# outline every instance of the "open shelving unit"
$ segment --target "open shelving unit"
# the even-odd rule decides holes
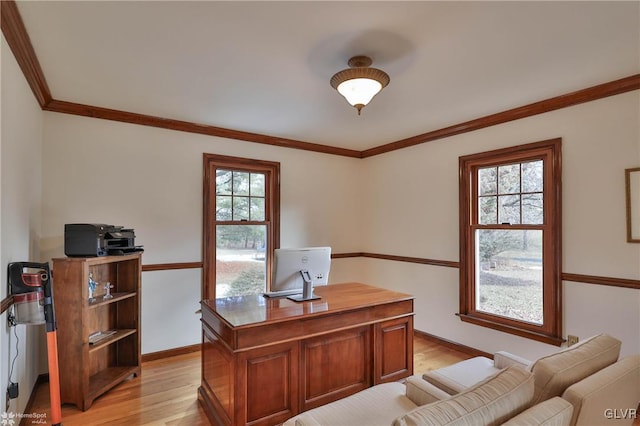
[[[54,306],[56,310],[61,397],[62,403],[70,403],[85,411],[91,406],[94,400],[132,375],[139,376],[141,372],[140,302],[141,253],[119,256],[53,259]],[[95,300],[89,301],[89,279],[90,273],[98,284],[93,296]],[[90,342],[90,336],[96,332],[114,332],[107,337],[95,342]],[[111,292],[112,298],[104,299],[107,282],[112,286]]]

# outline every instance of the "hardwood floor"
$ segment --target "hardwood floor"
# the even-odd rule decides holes
[[[62,422],[64,426],[111,425],[176,425],[189,426],[210,425],[207,418],[197,401],[197,389],[200,384],[200,352],[186,354],[142,363],[142,374],[140,378],[133,378],[119,385],[96,400],[90,409],[84,412],[71,405],[62,405]],[[414,339],[414,369],[416,373],[442,367],[471,357],[471,355],[457,351],[417,334]],[[43,384],[37,389],[30,412],[42,416],[50,423],[48,384]],[[43,424],[23,418],[23,425]]]
[[[424,336],[417,334],[414,338],[414,373],[416,374],[444,367],[455,363],[479,355],[477,354],[473,355],[453,349],[431,340]]]

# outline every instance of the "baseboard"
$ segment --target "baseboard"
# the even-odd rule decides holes
[[[472,356],[481,356],[493,359],[493,354],[488,353],[480,350],[457,343],[422,331],[418,330],[414,330],[414,334],[418,335],[428,340],[457,351],[465,353]]]
[[[44,384],[49,382],[49,373],[43,373],[45,374],[40,374],[37,378],[35,382],[28,401],[24,409],[23,414],[32,413],[32,407],[34,403],[37,391],[40,385]],[[27,425],[27,421],[32,419],[26,417],[22,417],[19,424],[20,426]]]
[[[144,362],[152,361],[165,358],[191,353],[201,351],[201,344],[193,344],[195,345],[186,346],[167,350],[144,354],[141,356],[141,360],[144,364]]]

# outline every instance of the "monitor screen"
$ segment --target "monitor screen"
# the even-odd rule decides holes
[[[310,247],[308,248],[296,248],[276,249],[274,252],[273,279],[272,280],[271,291],[275,292],[300,289],[302,292],[303,284],[303,279],[300,271],[308,271],[312,281],[313,286],[324,285],[328,283],[331,261],[331,247]]]

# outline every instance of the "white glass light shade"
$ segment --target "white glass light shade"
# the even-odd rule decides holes
[[[390,78],[385,72],[378,69],[369,67],[372,62],[370,58],[365,56],[357,56],[350,59],[348,63],[351,68],[343,70],[333,75],[330,81],[331,86],[335,89],[353,106],[358,110],[358,116],[363,107],[368,104],[375,95],[388,85]]]
[[[337,90],[341,95],[345,97],[351,106],[361,105],[367,105],[371,100],[382,88],[382,84],[375,80],[364,78],[357,78],[345,81],[338,85]]]

